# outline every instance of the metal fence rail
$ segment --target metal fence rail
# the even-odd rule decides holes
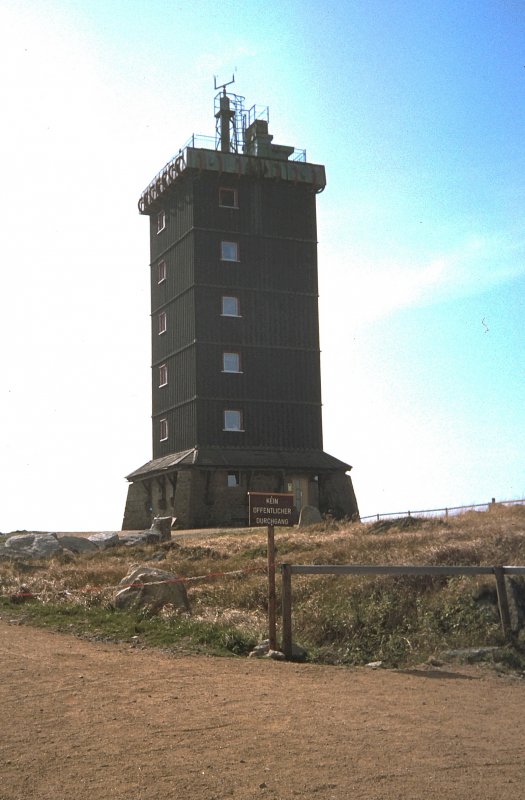
[[[434,566],[414,565],[297,565],[281,563],[282,587],[282,649],[288,659],[292,658],[292,575],[385,575],[454,576],[495,575],[498,603],[503,632],[506,639],[511,637],[511,623],[507,591],[505,580],[505,575],[525,575],[525,566],[458,566],[438,565]]]
[[[489,509],[498,505],[510,506],[515,505],[525,505],[525,499],[497,501],[494,497],[490,502],[478,504],[474,504],[451,507],[446,507],[433,509],[413,510],[394,512],[381,513],[370,515],[360,517],[361,522],[370,521],[378,521],[388,518],[393,518],[427,516],[445,516],[454,515],[471,510],[483,510],[488,511]]]

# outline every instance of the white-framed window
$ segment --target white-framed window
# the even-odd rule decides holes
[[[157,234],[164,230],[166,226],[166,217],[165,212],[166,211],[162,210],[158,212],[156,220],[157,224]]]
[[[239,262],[239,247],[238,242],[228,241],[223,240],[221,243],[221,260],[224,261]]]
[[[159,260],[157,267],[157,279],[158,285],[166,280],[167,271],[166,262],[163,260]]]
[[[168,439],[168,421],[165,417],[159,420],[159,437],[160,441],[164,441]]]
[[[239,298],[234,296],[222,296],[221,305],[221,315],[223,316],[240,317],[240,305]]]
[[[241,367],[240,354],[237,352],[223,352],[222,357],[223,364],[222,369],[223,372],[234,373],[241,373]]]
[[[219,190],[219,206],[224,207],[234,208],[238,208],[238,199],[237,190],[233,188],[221,187]]]
[[[161,311],[158,315],[157,319],[158,325],[158,335],[165,333],[167,329],[167,315],[165,311]]]
[[[159,365],[159,387],[167,386],[168,382],[168,369],[166,364]]]
[[[232,488],[240,485],[240,476],[239,472],[231,471],[227,473],[227,486]]]
[[[224,409],[224,426],[223,430],[228,431],[234,431],[241,432],[243,431],[242,422],[242,413],[240,410],[232,409]]]

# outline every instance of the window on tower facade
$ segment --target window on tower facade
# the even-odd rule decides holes
[[[234,431],[241,432],[243,431],[242,424],[242,412],[239,410],[230,409],[226,409],[224,412],[224,431]]]
[[[222,316],[227,316],[236,317],[240,316],[240,307],[239,298],[232,296],[222,296]]]
[[[158,335],[165,333],[167,329],[167,315],[165,311],[163,311],[158,314]]]
[[[230,188],[219,188],[219,206],[224,207],[234,208],[238,208],[238,203],[237,190]]]
[[[159,284],[166,280],[166,261],[162,260],[158,262],[157,269],[157,280]]]
[[[162,418],[159,422],[159,437],[160,441],[164,441],[168,439],[168,422],[166,418]]]
[[[240,485],[240,477],[239,472],[228,472],[227,475],[227,486],[230,487],[235,487]]]
[[[162,210],[157,214],[157,233],[159,233],[166,228],[166,217],[165,212],[166,211]]]
[[[239,261],[239,247],[237,242],[227,241],[221,241],[221,260],[226,261],[232,261],[236,262]]]
[[[166,386],[168,382],[168,372],[167,365],[163,364],[159,366],[159,387]]]
[[[223,352],[223,364],[222,371],[230,373],[241,373],[240,362],[240,354],[236,352]]]

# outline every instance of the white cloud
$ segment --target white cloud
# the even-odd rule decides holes
[[[369,254],[361,257],[359,253],[352,253],[350,244],[343,252],[335,247],[321,247],[320,280],[328,279],[326,287],[321,287],[321,302],[330,306],[330,316],[333,317],[334,304],[345,303],[352,297],[351,323],[354,328],[376,321],[404,308],[426,305],[462,296],[477,294],[489,287],[512,279],[525,272],[525,242],[511,232],[494,234],[469,234],[460,244],[424,260],[411,254],[401,261],[399,256],[391,259],[376,251],[379,259],[372,261]]]

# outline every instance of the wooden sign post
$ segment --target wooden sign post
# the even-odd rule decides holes
[[[249,527],[267,527],[268,594],[268,611],[269,647],[273,650],[277,649],[276,620],[275,553],[275,541],[274,532],[275,526],[285,527],[295,525],[296,511],[293,505],[293,493],[258,493],[248,492],[249,504]]]
[[[271,650],[277,650],[276,625],[276,598],[275,575],[275,550],[274,527],[269,525],[267,531],[267,537],[268,581],[268,612],[269,646]]]

